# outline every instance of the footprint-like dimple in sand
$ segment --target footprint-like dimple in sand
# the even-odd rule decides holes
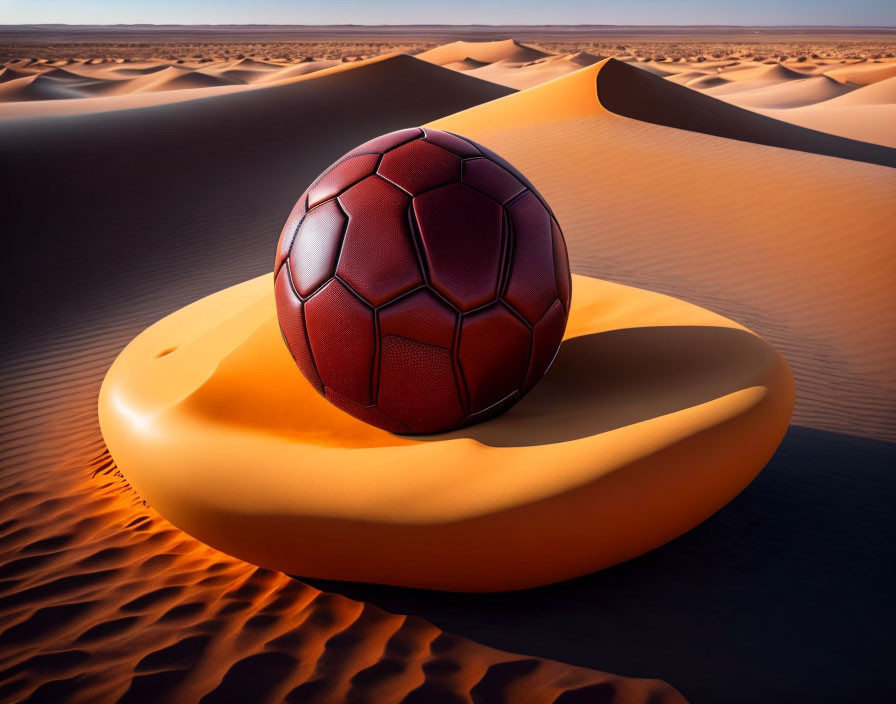
[[[751,481],[773,454],[787,428],[793,405],[793,383],[787,364],[769,344],[742,326],[702,308],[660,294],[578,276],[565,340],[551,370],[532,392],[507,413],[487,423],[436,436],[397,437],[356,420],[328,404],[301,376],[279,334],[270,276],[260,277],[199,300],[152,325],[127,346],[107,373],[99,398],[100,425],[112,456],[137,492],[174,524],[212,546],[253,563],[301,576],[450,590],[481,591],[525,588],[577,576],[635,557],[687,531],[727,503]]]

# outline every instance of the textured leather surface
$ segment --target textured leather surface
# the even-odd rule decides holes
[[[282,230],[275,263],[275,294],[281,330],[303,376],[334,405],[368,423],[396,433],[434,433],[485,420],[509,408],[540,380],[555,356],[566,326],[571,290],[567,249],[559,226],[546,203],[524,176],[499,156],[460,136],[432,129],[413,128],[381,136],[355,148],[321,174],[298,201]]]

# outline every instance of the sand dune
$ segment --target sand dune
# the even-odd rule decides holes
[[[718,61],[638,60],[633,56],[620,58],[644,71],[707,94],[724,101],[781,121],[851,139],[892,147],[896,142],[892,110],[887,108],[871,110],[803,111],[799,108],[815,105],[836,106],[832,101],[863,87],[885,82],[896,74],[896,61],[839,63],[827,61],[782,63],[777,60],[755,60],[749,56]],[[518,89],[527,89],[568,74],[599,61],[600,57],[584,52],[569,54],[553,54],[546,52],[534,59],[515,57],[519,45],[506,42],[458,42],[425,52],[419,57],[480,78]],[[866,99],[876,104],[893,102],[882,92]],[[713,110],[707,102],[692,107],[702,110]],[[843,109],[848,103],[840,103]]]
[[[268,271],[276,232],[302,186],[350,146],[383,132],[414,124],[508,93],[506,89],[404,56],[336,72],[323,78],[192,102],[69,118],[63,115],[0,122],[0,146],[16,178],[2,194],[8,226],[32,233],[3,258],[4,329],[11,331],[0,350],[4,385],[0,411],[4,440],[0,456],[0,699],[87,702],[184,701],[333,702],[490,701],[502,697],[537,702],[601,699],[617,703],[682,702],[681,696],[664,683],[618,677],[529,656],[510,655],[440,631],[432,625],[312,589],[284,575],[262,570],[209,549],[171,527],[126,486],[105,450],[96,423],[96,395],[104,372],[120,348],[147,322],[225,284]],[[65,234],[35,213],[44,209],[43,192],[57,193],[55,207],[66,213]],[[328,106],[327,130],[321,129],[321,106]],[[71,245],[60,258],[60,236]]]
[[[896,151],[801,128],[784,122],[767,118],[699,93],[687,90],[616,60],[610,60],[597,75],[597,90],[602,105],[612,112],[639,120],[739,140],[896,167]]]
[[[754,87],[725,96],[725,100],[732,104],[748,108],[784,109],[803,106],[823,102],[844,95],[854,90],[858,86],[841,84],[826,76],[815,76],[792,82],[788,81],[776,83],[762,87]]]
[[[518,89],[525,89],[570,73],[601,60],[597,56],[584,52],[557,55],[511,40],[489,42],[471,42],[461,41],[446,45],[418,54],[417,58],[506,86]]]
[[[532,61],[550,56],[550,53],[511,39],[499,41],[485,42],[477,42],[459,41],[434,48],[416,55],[418,59],[439,65],[444,65],[471,60],[475,62],[491,64],[500,61],[504,61],[520,63]]]
[[[104,327],[64,350],[44,346],[20,372],[37,363],[41,373],[6,389],[2,412],[18,411],[18,419],[5,418],[0,507],[0,696],[4,701],[95,702],[317,702],[494,701],[499,694],[533,702],[587,701],[597,697],[616,704],[683,703],[681,696],[665,683],[620,677],[534,657],[511,655],[441,631],[422,619],[388,613],[369,605],[314,589],[282,574],[261,569],[214,551],[173,528],[137,497],[117,472],[94,425],[93,403],[104,359],[114,354],[126,331]],[[49,431],[32,413],[22,414],[23,404],[46,416],[63,414],[67,423]],[[82,360],[63,388],[52,377],[69,367],[71,354]]]
[[[45,114],[53,108],[33,108],[19,103],[37,100],[75,100],[100,96],[119,96],[151,92],[164,92],[279,83],[339,65],[338,61],[311,61],[280,63],[241,59],[214,63],[176,63],[169,61],[146,62],[138,65],[124,65],[113,63],[93,64],[81,61],[53,67],[49,64],[37,64],[8,66],[0,70],[0,115],[26,115]],[[97,104],[85,109],[77,104],[55,108],[60,112],[95,111],[130,107],[129,103],[111,102],[107,104]],[[208,97],[216,93],[158,96],[158,104],[200,97]],[[134,101],[133,106],[147,106],[146,99]]]
[[[824,72],[830,77],[840,82],[848,82],[867,85],[896,76],[896,63],[890,62],[884,64],[869,63],[853,64],[845,67],[832,69]]]
[[[370,64],[283,86],[235,86],[64,100],[72,115],[47,101],[1,106],[54,107],[54,114],[0,121],[6,180],[0,196],[8,233],[2,266],[3,312],[0,484],[0,699],[112,701],[220,699],[322,701],[344,700],[405,701],[559,700],[636,702],[681,701],[663,684],[619,679],[528,656],[507,656],[419,622],[317,590],[215,553],[172,528],[120,482],[98,435],[95,404],[100,381],[118,351],[148,324],[200,297],[269,270],[277,234],[298,192],[337,155],[375,134],[435,119],[512,91],[406,58]],[[855,436],[893,437],[892,335],[885,293],[893,278],[893,170],[884,167],[700,134],[609,114],[595,100],[596,67],[454,116],[444,122],[511,157],[549,198],[567,232],[575,270],[693,300],[758,330],[786,355],[797,376],[797,423],[780,453],[739,501],[684,538],[633,563],[550,589],[474,603],[427,595],[476,638],[513,652],[532,653],[633,675],[664,677],[697,701],[873,701],[891,690],[892,555],[890,493],[894,445]],[[85,115],[89,104],[126,101],[132,110]],[[162,104],[178,93],[209,99]],[[851,437],[811,428],[840,428]]]
[[[794,372],[798,391],[794,423],[882,438],[896,437],[890,420],[896,410],[896,371],[890,351],[896,342],[890,326],[882,325],[890,306],[888,291],[896,265],[892,231],[896,210],[892,197],[896,176],[892,168],[846,159],[850,155],[882,163],[896,163],[894,150],[833,138],[767,119],[612,60],[549,83],[432,123],[436,127],[464,134],[505,155],[522,169],[551,203],[568,239],[573,270],[674,294],[748,324],[782,351]],[[807,149],[839,154],[840,158],[808,153]]]

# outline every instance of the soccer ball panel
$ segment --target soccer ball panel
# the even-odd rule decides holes
[[[520,389],[529,367],[531,331],[502,304],[497,303],[481,311],[465,316],[463,321],[458,356],[469,395],[471,413],[482,411]]]
[[[372,404],[372,384],[375,347],[373,311],[350,292],[335,278],[305,303],[305,320],[312,353],[323,384],[362,406]]]
[[[378,174],[411,194],[417,194],[444,184],[458,181],[460,177],[460,159],[455,155],[437,146],[422,140],[416,140],[398,147],[384,155],[378,169]]]
[[[408,217],[410,198],[399,189],[378,177],[372,176],[351,187],[338,198],[349,218],[336,274],[373,306],[378,306],[423,283]]]
[[[304,298],[311,294],[333,275],[347,219],[336,201],[329,201],[308,212],[301,224],[292,245],[289,257],[290,269],[296,291]]]
[[[512,237],[512,252],[510,273],[504,299],[531,324],[535,324],[544,314],[557,297],[555,279],[552,235],[550,217],[536,197],[530,191],[508,206]]]
[[[468,185],[486,194],[497,202],[502,204],[506,203],[524,191],[525,187],[520,181],[494,162],[486,158],[467,159],[463,165],[463,183]]]
[[[503,218],[502,208],[491,199],[464,185],[455,183],[415,197],[413,203],[415,215],[429,272],[429,283],[461,310],[470,310],[494,299],[502,262]]]

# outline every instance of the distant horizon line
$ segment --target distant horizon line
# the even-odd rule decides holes
[[[546,27],[595,28],[663,28],[667,27],[686,28],[705,28],[778,29],[782,28],[805,29],[887,29],[896,30],[896,25],[823,25],[801,24],[743,24],[609,24],[547,24],[543,23],[527,24],[444,23],[374,24],[341,23],[327,24],[286,24],[264,23],[206,23],[194,24],[172,23],[113,23],[109,24],[95,23],[76,24],[64,23],[26,23],[8,24],[0,23],[0,27],[12,28],[19,27],[70,27],[74,28],[89,27],[268,27],[286,28],[291,27],[313,28],[348,27],[375,28],[381,27],[400,28],[474,27],[502,28],[507,27],[527,27],[531,28]]]

